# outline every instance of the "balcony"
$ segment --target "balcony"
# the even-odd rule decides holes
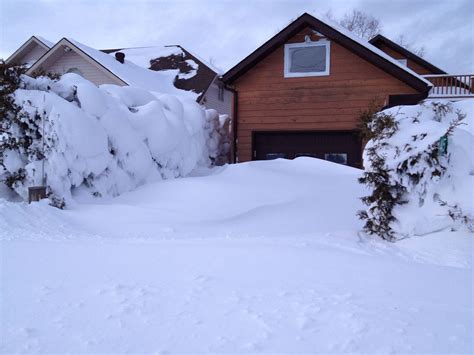
[[[423,75],[424,78],[431,82],[433,86],[429,94],[428,98],[444,98],[449,99],[474,98],[474,75],[470,74],[453,75],[447,74],[442,74],[438,75]]]

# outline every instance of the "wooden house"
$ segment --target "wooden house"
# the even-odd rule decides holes
[[[311,156],[357,167],[361,166],[362,144],[356,130],[361,113],[374,103],[380,107],[406,103],[413,103],[427,97],[432,86],[430,82],[383,51],[335,24],[323,21],[305,13],[224,74],[223,80],[227,87],[234,92],[233,126],[235,143],[234,160],[240,162],[258,159],[291,158],[302,156]]]

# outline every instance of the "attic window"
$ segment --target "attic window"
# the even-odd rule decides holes
[[[295,43],[287,44],[285,46],[284,71],[284,77],[325,76],[329,75],[330,57],[330,41],[321,40],[316,42]]]

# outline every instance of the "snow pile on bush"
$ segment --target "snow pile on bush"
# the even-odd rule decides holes
[[[413,235],[420,235],[450,227],[457,228],[462,225],[472,230],[474,210],[473,206],[474,168],[473,154],[474,150],[474,100],[465,100],[453,103],[446,101],[435,102],[429,101],[419,105],[394,107],[376,114],[366,122],[368,135],[370,139],[364,151],[364,160],[365,172],[360,181],[369,187],[371,194],[363,198],[367,208],[359,213],[360,217],[366,221],[364,231],[392,240]],[[443,147],[447,138],[447,150]]]
[[[57,82],[44,77],[33,79],[22,75],[20,88],[14,92],[14,103],[20,108],[8,122],[4,122],[0,142],[3,154],[0,160],[0,179],[26,200],[28,186],[41,185],[43,168],[47,179],[48,193],[54,204],[61,207],[72,197],[71,193],[87,193],[97,196],[115,196],[150,181],[185,176],[198,167],[209,166],[218,155],[219,144],[213,130],[219,116],[215,110],[205,110],[192,99],[146,91],[138,88],[103,85],[99,87],[75,74],[66,74]],[[43,150],[43,123],[45,140]]]

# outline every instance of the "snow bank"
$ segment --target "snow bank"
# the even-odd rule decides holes
[[[136,88],[107,85],[97,87],[90,82],[75,74],[66,74],[57,82],[44,78],[34,79],[23,77],[25,89],[18,89],[15,93],[15,101],[22,109],[23,121],[38,130],[38,134],[32,145],[42,152],[42,120],[44,120],[45,154],[45,161],[36,155],[16,150],[6,151],[4,164],[7,171],[0,171],[0,176],[17,172],[23,168],[27,177],[13,185],[14,190],[26,200],[28,187],[41,184],[43,167],[51,193],[67,202],[73,194],[86,192],[95,196],[114,196],[148,182],[162,179],[186,176],[197,167],[209,166],[212,158],[216,156],[218,144],[212,132],[213,122],[220,120],[216,111],[207,111],[191,99],[148,91]],[[12,126],[11,133],[20,128]]]
[[[474,100],[465,100],[453,103],[446,101],[428,101],[420,105],[395,107],[381,112],[395,118],[398,128],[393,136],[378,141],[370,140],[365,148],[364,163],[367,171],[373,169],[367,151],[377,143],[377,153],[385,157],[385,164],[391,180],[406,188],[404,199],[406,203],[396,205],[392,213],[396,220],[391,228],[400,236],[422,235],[450,227],[457,228],[462,217],[472,218],[474,214],[474,156]],[[435,169],[423,155],[433,147],[438,151],[437,146],[442,136],[446,135],[452,123],[459,118],[459,114],[466,115],[460,124],[448,136],[447,154],[438,154],[439,166],[442,172],[439,177],[430,173]],[[453,213],[459,213],[457,220],[453,220]]]

